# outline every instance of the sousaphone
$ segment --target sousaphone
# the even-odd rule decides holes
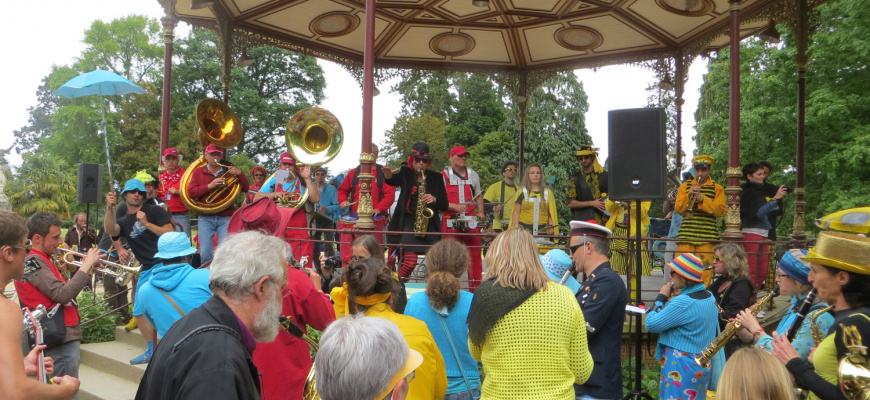
[[[225,103],[216,99],[204,99],[197,105],[196,118],[200,128],[199,133],[200,144],[204,148],[210,143],[226,150],[237,146],[243,135],[238,115]],[[202,168],[206,163],[205,158],[201,157],[188,166],[180,181],[180,190],[182,202],[190,209],[200,214],[216,214],[225,210],[233,204],[241,189],[238,178],[227,175],[226,184],[212,189],[205,201],[191,198],[188,193],[188,188],[193,174],[198,168]]]
[[[340,122],[332,113],[325,109],[314,107],[309,107],[298,112],[289,120],[285,134],[288,151],[297,160],[297,164],[315,167],[328,163],[339,153],[343,142],[343,132]],[[300,196],[293,197],[289,200],[277,203],[280,206],[289,207],[298,209],[304,205],[308,198],[308,189]],[[274,173],[267,180],[267,182],[275,177]],[[294,175],[288,179],[297,179]]]

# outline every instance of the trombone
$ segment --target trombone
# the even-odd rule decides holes
[[[141,267],[138,263],[135,258],[131,258],[127,265],[104,260],[99,260],[94,267],[95,271],[115,277],[115,282],[121,286],[125,286],[129,284],[133,278],[139,275]],[[58,248],[58,250],[65,253],[62,258],[63,263],[81,268],[83,264],[82,261],[78,261],[73,257],[79,257],[83,258],[87,256],[86,254],[63,248]]]

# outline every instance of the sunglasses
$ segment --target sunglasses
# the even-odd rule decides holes
[[[584,247],[591,242],[586,242],[586,243],[575,245],[569,247],[570,251],[570,254],[573,255],[579,248]]]
[[[211,153],[207,153],[210,155],[216,157],[220,157],[224,154],[223,153],[217,152],[213,152]]]
[[[714,256],[714,262],[723,262],[726,261],[722,258],[717,256]]]
[[[255,177],[265,177],[265,174],[260,173],[256,173],[252,175]]]
[[[583,155],[581,156],[577,156],[577,159],[580,160],[591,159],[595,157],[591,155]]]
[[[32,241],[28,239],[29,240],[26,240],[24,244],[20,245],[3,246],[7,247],[15,249],[23,249],[29,251],[32,249]]]
[[[424,162],[430,161],[425,159],[419,158],[414,158],[414,161],[412,162],[418,163],[416,162],[421,162],[426,163]]]
[[[504,169],[504,172],[512,172],[517,171],[517,169],[512,167],[509,167]]]

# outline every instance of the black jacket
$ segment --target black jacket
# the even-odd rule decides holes
[[[207,399],[211,400],[230,399],[260,399],[260,383],[258,371],[252,360],[252,353],[246,349],[240,325],[233,312],[219,296],[214,296],[205,303],[192,311],[173,325],[158,346],[145,372],[136,395],[135,399]]]
[[[389,231],[413,231],[417,201],[416,191],[412,198],[412,190],[417,184],[416,174],[409,168],[402,165],[401,170],[393,174],[391,178],[384,181],[389,185],[401,188],[401,193],[387,229]],[[441,219],[440,213],[447,210],[449,205],[442,175],[440,173],[426,170],[426,193],[431,194],[435,197],[436,201],[427,206],[434,211],[434,216],[428,220],[427,232],[440,232]],[[388,236],[388,241],[392,244],[399,243],[418,246],[406,247],[407,251],[418,253],[425,253],[428,247],[421,247],[431,245],[439,240],[441,236],[429,235],[421,239],[411,234],[405,234],[400,237]]]

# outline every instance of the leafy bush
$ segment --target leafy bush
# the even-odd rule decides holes
[[[104,316],[87,324],[82,326],[82,343],[95,343],[106,342],[115,340],[115,332],[116,322],[119,317],[119,313],[112,313],[112,314]],[[110,306],[106,303],[102,302],[95,306],[89,307],[94,304],[94,294],[86,290],[81,292],[77,298],[78,307],[80,312],[80,321],[83,323],[106,313],[111,310]],[[106,293],[101,293],[96,296],[98,303],[107,297]]]
[[[657,363],[653,366],[643,363],[641,366],[641,388],[654,399],[657,400],[659,395],[660,375],[660,365]],[[626,360],[622,363],[623,381],[624,395],[628,395],[635,388],[634,375],[634,358]]]

